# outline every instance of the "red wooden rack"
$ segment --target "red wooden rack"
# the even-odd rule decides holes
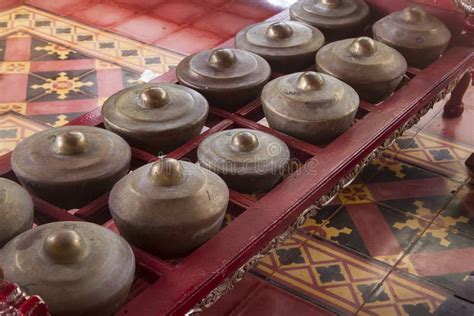
[[[401,85],[395,93],[379,104],[362,103],[357,114],[357,120],[349,130],[326,146],[315,146],[276,131],[261,124],[264,117],[260,100],[256,100],[232,113],[212,106],[206,124],[208,130],[167,155],[174,158],[196,161],[196,149],[200,142],[212,133],[231,128],[242,127],[264,131],[280,138],[289,146],[294,163],[287,177],[269,192],[255,197],[231,191],[226,223],[217,235],[187,256],[177,260],[167,261],[136,248],[137,268],[136,279],[127,303],[118,311],[117,315],[154,315],[195,313],[207,307],[233,287],[254,264],[291,234],[306,217],[317,211],[354,178],[361,169],[395,138],[415,123],[434,103],[451,91],[463,75],[474,63],[473,49],[454,43],[442,57],[425,69],[409,68]],[[35,197],[36,224],[54,221],[91,221],[116,230],[107,206],[107,194],[78,210],[66,211]],[[406,4],[402,1],[373,1],[368,1],[375,19],[392,11],[402,9]],[[431,8],[441,18],[458,34],[463,21],[463,13]],[[100,109],[96,109],[73,121],[68,125],[88,125],[103,128]],[[133,148],[132,170],[158,158],[152,154]],[[10,154],[0,157],[0,176],[16,180],[10,166]],[[173,70],[154,81],[159,82],[178,82]],[[289,18],[286,10],[271,20],[285,20]],[[232,41],[228,41],[222,46],[232,46]]]

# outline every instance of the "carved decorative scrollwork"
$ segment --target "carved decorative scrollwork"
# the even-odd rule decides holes
[[[463,11],[468,14],[474,14],[474,5],[472,1],[473,0],[454,0],[454,2],[458,8],[459,8]]]
[[[307,219],[313,216],[320,210],[327,205],[345,188],[350,185],[366,166],[370,164],[375,159],[381,155],[383,151],[390,147],[397,138],[403,135],[404,132],[419,122],[419,121],[429,110],[433,108],[434,104],[442,100],[451,92],[461,79],[465,72],[455,79],[444,89],[437,94],[428,104],[391,134],[381,145],[374,150],[360,162],[356,164],[350,173],[341,178],[333,188],[327,194],[323,195],[313,204],[306,208],[290,226],[282,233],[271,240],[263,249],[253,256],[231,276],[226,279],[203,299],[191,310],[185,315],[190,316],[196,316],[205,309],[210,307],[221,297],[234,288],[237,283],[242,280],[247,271],[251,270],[261,259],[280,246],[298,229],[302,226]]]

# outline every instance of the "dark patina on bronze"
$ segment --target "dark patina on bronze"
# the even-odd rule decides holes
[[[168,152],[178,147],[199,134],[204,126],[208,113],[208,103],[204,97],[196,91],[180,85],[165,83],[150,83],[148,84],[134,86],[118,92],[107,99],[102,108],[102,115],[105,127],[121,136],[131,145],[148,151],[157,155]]]
[[[351,126],[359,105],[359,98],[355,90],[340,80],[329,75],[313,72],[301,72],[279,77],[269,82],[262,91],[262,104],[264,112],[270,127],[303,140],[316,144],[326,144],[341,134]]]
[[[46,302],[52,314],[62,316],[97,315],[110,315],[125,301],[134,278],[135,264],[135,259],[131,249],[124,239],[110,230],[96,224],[84,222],[57,222],[42,225],[18,235],[0,250],[0,265],[3,270],[5,280],[20,284],[26,288],[29,294],[38,295]]]
[[[128,144],[118,135],[104,129],[85,126],[67,126],[39,132],[25,139],[14,149],[11,159],[12,168],[19,181],[30,193],[64,209],[78,208],[86,204],[110,190],[115,183],[126,174],[129,168],[131,157],[131,150]]]
[[[250,51],[264,58],[270,65],[273,72],[288,73],[298,71],[310,66],[314,61],[314,56],[318,49],[324,45],[325,39],[323,34],[316,28],[304,23],[295,21],[288,21],[286,22],[264,22],[248,26],[240,31],[235,38],[235,46],[240,49]]]
[[[368,37],[360,37],[337,41],[329,44],[320,49],[316,56],[316,64],[318,71],[331,75],[338,78],[347,83],[354,88],[362,99],[369,102],[376,103],[389,96],[397,87],[405,74],[407,67],[406,59],[399,52],[383,43],[374,40]]]
[[[398,50],[406,59],[409,65],[418,68],[424,68],[437,59],[443,52],[446,48],[451,38],[451,34],[449,30],[440,20],[433,16],[428,14],[423,8],[415,6],[410,6],[401,11],[394,12],[376,22],[373,26],[373,33],[375,39],[388,45]]]
[[[229,199],[229,191],[223,180],[216,174],[193,163],[167,158],[144,166],[132,172],[116,184],[110,193],[109,200],[110,211],[120,232],[131,244],[135,245],[163,258],[173,258],[185,255],[206,241],[218,232],[221,227]]]
[[[0,178],[0,248],[10,240],[19,234],[31,228],[33,223],[34,213],[33,201],[28,192],[15,182],[4,178]]]
[[[176,71],[179,82],[184,85],[194,89],[204,95],[211,105],[228,110],[234,110],[258,97],[264,85],[269,79],[271,72],[269,64],[261,57],[253,53],[243,50],[231,48],[218,48],[220,49],[209,50],[201,52],[188,56],[179,63]]]
[[[269,134],[260,131],[247,129],[234,129],[218,132],[208,137],[200,144],[197,154],[200,165],[216,173],[222,177],[229,187],[238,191],[247,193],[264,192],[270,190],[281,178],[290,158],[290,153],[286,144],[279,139]]]
[[[365,25],[368,21],[369,15],[369,6],[362,0],[300,0],[290,7],[290,13],[291,19],[307,23],[320,29],[325,35],[327,40],[331,41],[345,38],[362,30]]]

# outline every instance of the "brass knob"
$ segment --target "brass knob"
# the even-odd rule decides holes
[[[361,57],[368,57],[372,55],[376,52],[377,48],[376,44],[374,40],[368,37],[359,37],[352,42],[349,48],[350,51],[353,55]]]
[[[325,6],[333,9],[337,8],[342,4],[342,0],[321,0],[320,2]]]
[[[310,71],[309,72],[305,72],[301,74],[298,78],[296,82],[296,87],[300,90],[308,91],[311,90],[320,90],[323,86],[325,82],[325,81],[322,75],[316,72]]]
[[[218,68],[226,68],[230,67],[236,63],[237,59],[236,55],[235,54],[232,49],[228,48],[225,48],[221,49],[217,49],[213,51],[212,52],[208,60],[208,64],[213,67]]]
[[[151,87],[142,91],[140,95],[141,104],[143,107],[150,108],[158,108],[163,106],[169,103],[169,96],[165,89],[164,89],[160,87]]]
[[[70,264],[80,262],[87,252],[85,242],[82,236],[77,232],[71,229],[64,228],[53,232],[43,241],[43,250],[49,259],[58,264]]]
[[[173,186],[177,184],[182,181],[183,177],[183,168],[181,162],[175,159],[170,158],[166,158],[160,160],[152,165],[149,171],[149,177],[152,182],[161,186]]]
[[[231,145],[234,149],[235,150],[241,152],[249,152],[253,150],[257,147],[259,143],[258,139],[255,134],[252,133],[247,131],[242,131],[237,133],[232,137],[231,141]]]
[[[276,22],[269,25],[266,31],[266,36],[272,39],[283,39],[291,37],[293,34],[293,30],[289,24],[284,22]]]
[[[413,6],[405,8],[402,12],[401,17],[405,22],[412,23],[418,23],[423,21],[426,17],[426,11],[420,7],[414,6]]]
[[[85,152],[88,148],[88,144],[87,140],[82,132],[76,131],[70,131],[56,136],[54,141],[53,150],[56,154],[65,155],[72,155]]]

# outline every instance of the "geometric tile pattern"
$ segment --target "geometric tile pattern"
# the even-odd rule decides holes
[[[324,302],[327,306],[340,312],[355,313],[389,272],[388,268],[354,256],[344,251],[335,251],[334,246],[318,239],[306,239],[305,235],[297,233],[291,238],[304,243],[299,247],[281,248],[260,262],[255,271],[271,277],[271,281],[276,284],[304,294],[310,300]],[[285,256],[291,251],[292,256]],[[282,264],[278,267],[274,263]]]
[[[26,6],[22,6],[0,13],[0,92],[0,113],[11,111],[30,117],[54,127],[61,126],[84,113],[102,105],[106,98],[125,87],[135,84],[143,71],[151,70],[158,74],[167,71],[181,60],[182,56],[165,50],[150,46],[113,34],[105,32]],[[5,132],[2,139],[2,154],[14,148],[14,138],[38,130],[37,124],[26,118],[15,116],[15,120],[8,119],[9,129],[15,129],[15,137],[6,139]],[[25,126],[35,126],[22,133]],[[12,126],[13,122],[18,122],[18,126]]]
[[[438,220],[428,228],[411,250],[409,254],[404,258],[402,263],[404,266],[401,270],[406,270],[415,275],[423,277],[432,281],[453,291],[456,291],[463,286],[469,276],[474,269],[474,239],[468,236],[451,229],[449,227],[438,225],[438,222],[444,222]]]
[[[449,205],[441,212],[440,216],[444,218],[451,218],[452,223],[450,226],[451,229],[459,231],[462,233],[474,238],[474,189],[472,185],[463,185]],[[437,222],[439,225],[444,225],[438,222]]]
[[[266,258],[256,267],[256,273],[270,278],[269,282],[290,292],[297,293],[308,301],[322,305],[331,310],[344,314],[355,313],[364,305],[363,314],[367,315],[408,315],[410,311],[421,307],[432,312],[447,298],[446,291],[440,290],[436,287],[421,283],[418,279],[399,273],[391,273],[388,267],[351,253],[319,239],[313,239],[297,233],[291,238],[302,243],[300,247],[291,247],[284,245]],[[292,255],[287,254],[292,251]],[[279,264],[278,268],[274,264]]]
[[[421,132],[414,136],[401,137],[395,141],[398,146],[398,151],[391,153],[396,155],[396,158],[424,168],[447,176],[458,181],[464,182],[468,177],[468,172],[464,163],[473,151],[473,148],[468,147],[445,140],[434,136]]]
[[[9,152],[14,149],[17,144],[23,139],[37,132],[48,128],[48,126],[12,111],[0,114],[0,156],[5,154]]]
[[[156,47],[139,43],[119,35],[114,34],[99,30],[74,21],[41,11],[28,6],[21,6],[0,14],[0,36],[6,33],[19,32],[29,32],[41,38],[49,40],[66,47],[69,47],[78,51],[84,51],[91,52],[95,57],[108,62],[112,62],[132,69],[139,72],[149,69],[160,74],[165,72],[176,65],[183,57],[182,55],[175,53]]]
[[[0,60],[2,80],[0,80],[0,88],[3,92],[0,96],[0,112],[12,111],[29,116],[53,126],[60,126],[83,113],[89,111],[102,104],[109,95],[123,88],[137,83],[139,73],[99,59],[78,52],[74,50],[40,38],[27,32],[15,32],[1,38],[5,52]]]
[[[392,272],[365,303],[357,315],[433,315],[438,308],[449,296],[448,292],[421,280],[422,279],[407,276],[396,272]]]

